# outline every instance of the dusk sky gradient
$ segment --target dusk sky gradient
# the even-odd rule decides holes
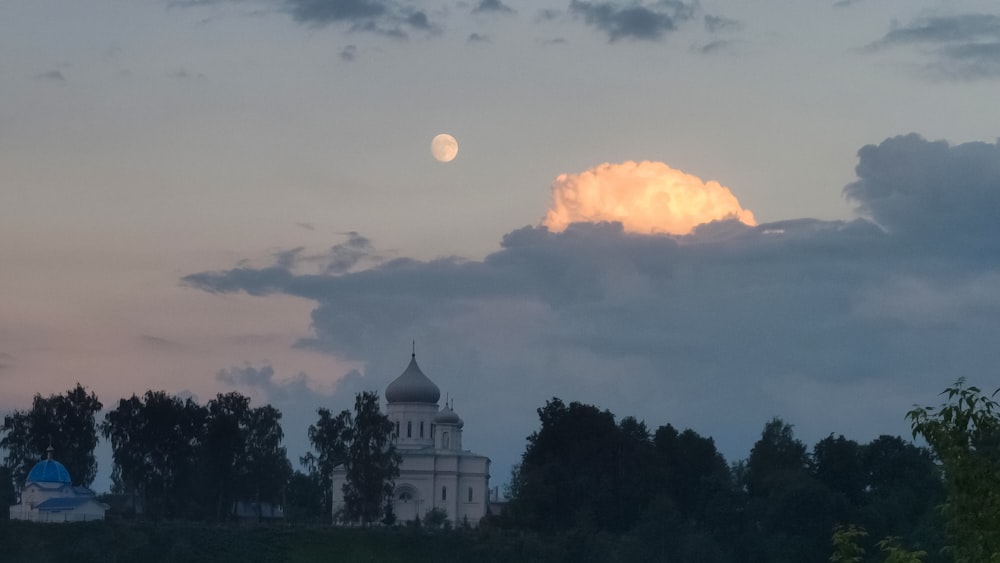
[[[994,0],[685,1],[107,0],[10,0],[0,9],[0,412],[29,407],[33,394],[61,393],[80,381],[108,406],[149,388],[194,395],[202,402],[233,388],[282,409],[292,461],[308,450],[304,432],[318,408],[349,409],[358,390],[383,390],[406,366],[414,339],[419,363],[466,420],[464,445],[494,460],[492,485],[503,485],[537,422],[535,410],[553,396],[712,436],[729,461],[745,458],[767,419],[780,415],[810,444],[832,432],[864,442],[883,433],[910,436],[903,415],[914,403],[937,404],[937,393],[961,375],[989,390],[997,386],[996,345],[1000,330],[1000,10]],[[617,223],[576,223],[558,233],[541,225],[566,177],[631,162],[644,169],[670,168],[725,187],[754,221],[716,220],[681,236],[630,232]],[[442,131],[454,135],[462,148],[449,164],[432,159],[429,140]],[[110,458],[104,451],[96,489],[106,489]]]

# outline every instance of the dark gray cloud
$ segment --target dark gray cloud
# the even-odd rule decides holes
[[[467,42],[472,43],[487,43],[491,41],[488,36],[478,33],[472,33],[467,37]]]
[[[957,237],[980,240],[977,246],[991,245],[993,240],[1000,240],[1000,224],[997,220],[997,212],[1000,208],[1000,144],[976,142],[952,146],[946,141],[930,142],[915,134],[888,139],[877,145],[867,145],[858,151],[859,162],[856,169],[857,180],[844,189],[845,196],[857,205],[858,211],[894,233],[937,238],[944,232],[949,240]]]
[[[473,9],[473,13],[502,13],[511,14],[515,13],[515,10],[505,4],[500,0],[480,0],[477,5]]]
[[[1000,16],[992,14],[970,13],[957,15],[924,17],[903,25],[897,25],[879,40],[869,45],[870,51],[904,45],[923,47],[934,59],[924,67],[931,77],[967,79],[1000,77]]]
[[[59,82],[66,82],[66,79],[62,72],[57,70],[51,70],[36,74],[34,77],[35,79],[40,81]]]
[[[621,39],[658,40],[665,34],[675,30],[678,25],[693,18],[697,7],[695,3],[689,4],[675,0],[660,0],[659,2],[646,4],[637,2],[623,3],[607,1],[603,2],[591,2],[580,0],[571,0],[569,9],[571,13],[582,17],[586,23],[607,34],[610,41],[614,42]]]
[[[357,47],[354,45],[347,45],[340,51],[339,55],[342,60],[348,62],[352,62],[356,60],[357,56]]]
[[[693,50],[699,53],[709,55],[731,50],[734,48],[735,42],[731,40],[720,40],[722,39],[709,42],[703,45],[693,47]]]
[[[709,15],[704,15],[704,22],[706,30],[712,33],[736,30],[740,29],[742,25],[739,21],[721,16]]]
[[[362,269],[303,275],[277,265],[191,274],[184,283],[207,291],[294,295],[315,301],[312,336],[298,345],[365,363],[364,374],[354,374],[350,388],[382,389],[405,368],[413,338],[423,370],[452,398],[466,422],[466,444],[494,458],[498,468],[515,461],[535,423],[534,410],[552,396],[595,403],[620,414],[634,414],[653,426],[670,422],[712,435],[729,458],[744,457],[764,422],[776,414],[795,424],[804,439],[814,441],[834,431],[865,440],[884,432],[906,433],[904,414],[914,403],[935,402],[937,392],[960,375],[993,374],[992,353],[1000,326],[1000,234],[994,218],[1000,211],[1000,148],[997,144],[932,142],[911,134],[861,148],[856,180],[844,192],[865,217],[851,221],[787,220],[751,227],[730,221],[706,224],[684,237],[636,235],[624,232],[619,224],[574,224],[561,234],[529,226],[506,234],[499,250],[478,261],[451,257],[427,261],[400,258]],[[331,409],[349,408],[351,399],[340,391],[328,398]],[[226,376],[257,385],[271,377],[258,373]]]
[[[374,33],[397,38],[407,38],[409,31],[436,32],[437,28],[425,11],[417,9],[410,3],[393,0],[283,0],[284,7],[294,20],[307,25],[324,26],[336,24],[346,25],[349,31]],[[347,51],[341,51],[342,59]],[[352,60],[349,53],[347,60]]]

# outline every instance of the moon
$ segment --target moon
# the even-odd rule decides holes
[[[458,152],[458,142],[454,137],[446,133],[442,133],[435,136],[432,141],[431,146],[431,152],[433,157],[440,162],[450,162],[455,158]]]

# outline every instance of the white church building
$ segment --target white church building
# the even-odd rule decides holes
[[[458,525],[466,523],[475,527],[487,513],[490,499],[489,478],[490,459],[463,449],[462,438],[463,421],[448,403],[439,409],[440,389],[418,368],[414,353],[406,370],[385,389],[386,414],[395,427],[395,445],[401,461],[393,493],[393,513],[399,522],[423,519],[429,511],[436,508],[444,511],[452,524]],[[343,507],[342,487],[346,481],[343,467],[333,470],[334,515]]]
[[[53,449],[50,445],[47,451],[47,458],[37,463],[30,471],[21,492],[20,503],[9,507],[9,519],[42,522],[73,522],[103,520],[108,506],[98,501],[94,492],[87,487],[73,486],[70,476],[65,466],[52,458]]]

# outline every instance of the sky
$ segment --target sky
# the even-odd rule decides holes
[[[307,452],[305,433],[318,407],[349,409],[358,390],[381,390],[406,367],[414,340],[419,364],[466,421],[464,445],[493,459],[493,484],[503,486],[538,423],[535,410],[552,397],[591,403],[656,427],[668,423],[711,436],[729,461],[744,459],[768,419],[781,416],[810,445],[833,432],[864,442],[884,433],[909,436],[904,414],[913,404],[938,404],[940,391],[960,376],[989,390],[997,385],[995,343],[1000,333],[1000,126],[1000,8],[991,0],[644,1],[374,0],[8,0],[0,15],[0,411],[28,408],[33,394],[61,393],[80,381],[109,406],[152,388],[205,400],[234,389],[282,409],[290,458]],[[441,132],[458,139],[459,155],[447,164],[432,159],[429,141]],[[97,490],[106,489],[111,459],[102,445]]]

